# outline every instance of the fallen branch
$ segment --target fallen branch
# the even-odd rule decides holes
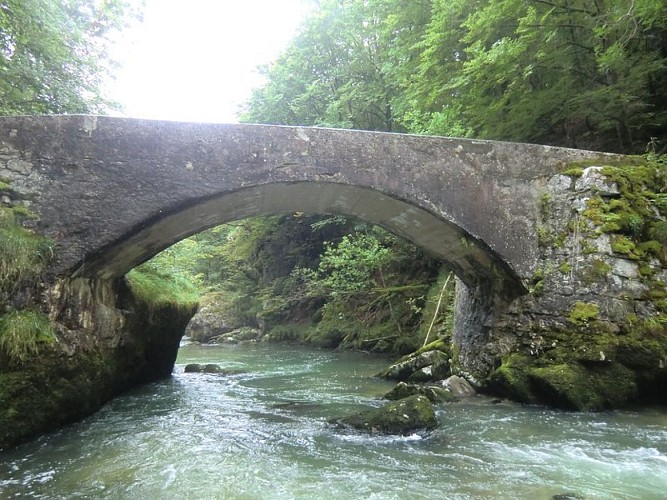
[[[451,278],[453,273],[450,272],[441,290],[437,304],[428,330],[422,347],[426,346],[432,330],[436,321],[445,291],[448,284]]]

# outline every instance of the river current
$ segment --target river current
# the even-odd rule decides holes
[[[372,377],[388,360],[359,353],[322,351],[280,344],[252,344],[236,346],[181,346],[173,378],[141,387],[117,398],[88,419],[9,451],[0,452],[0,498],[95,499],[390,499],[577,499],[667,499],[667,409],[597,413],[572,413],[500,402],[482,396],[437,407],[440,428],[431,434],[402,437],[367,436],[330,427],[326,420],[365,407],[383,404],[378,398],[393,385]],[[215,363],[235,373],[225,375],[184,373],[185,363]]]

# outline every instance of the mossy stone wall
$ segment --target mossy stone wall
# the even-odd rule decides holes
[[[181,338],[194,309],[187,310],[166,304],[157,310],[154,304],[147,304],[135,298],[124,280],[113,281],[85,279],[60,281],[48,288],[43,304],[55,326],[57,341],[44,346],[40,351],[19,362],[10,360],[0,352],[0,449],[6,448],[93,413],[111,398],[136,385],[166,377],[171,374]]]
[[[660,160],[630,158],[624,164],[583,166],[546,179],[539,216],[540,256],[530,293],[513,302],[508,311],[494,327],[491,342],[502,354],[499,358],[502,363],[487,380],[489,390],[529,403],[541,402],[569,409],[600,409],[624,406],[638,402],[667,402],[667,318],[665,252],[667,238],[661,240],[659,231],[666,218],[664,199],[667,188],[663,173],[665,167]]]

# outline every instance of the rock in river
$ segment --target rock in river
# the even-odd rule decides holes
[[[383,396],[384,399],[393,400],[399,400],[416,394],[420,394],[427,397],[432,403],[440,403],[454,401],[459,399],[448,389],[440,386],[429,384],[424,385],[410,384],[403,382],[399,382],[394,388]]]
[[[437,425],[435,412],[427,397],[420,395],[414,395],[395,402],[391,402],[381,407],[368,410],[330,421],[338,426],[351,428],[372,433],[406,435],[422,430],[433,430]]]

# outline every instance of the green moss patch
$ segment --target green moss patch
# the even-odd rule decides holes
[[[56,428],[95,411],[113,395],[112,386],[123,385],[124,381],[114,371],[114,360],[98,351],[85,353],[64,359],[56,352],[31,358],[29,363],[18,370],[0,372],[0,449],[9,447],[30,438],[39,433]]]
[[[567,319],[572,323],[576,325],[588,324],[592,320],[599,318],[600,309],[597,304],[577,301],[574,305]]]
[[[618,407],[634,399],[637,395],[637,387],[633,371],[616,362],[592,367],[584,367],[578,364],[562,364],[531,368],[528,373],[528,379],[534,392],[540,395],[540,400],[565,409],[578,410],[599,410]]]

